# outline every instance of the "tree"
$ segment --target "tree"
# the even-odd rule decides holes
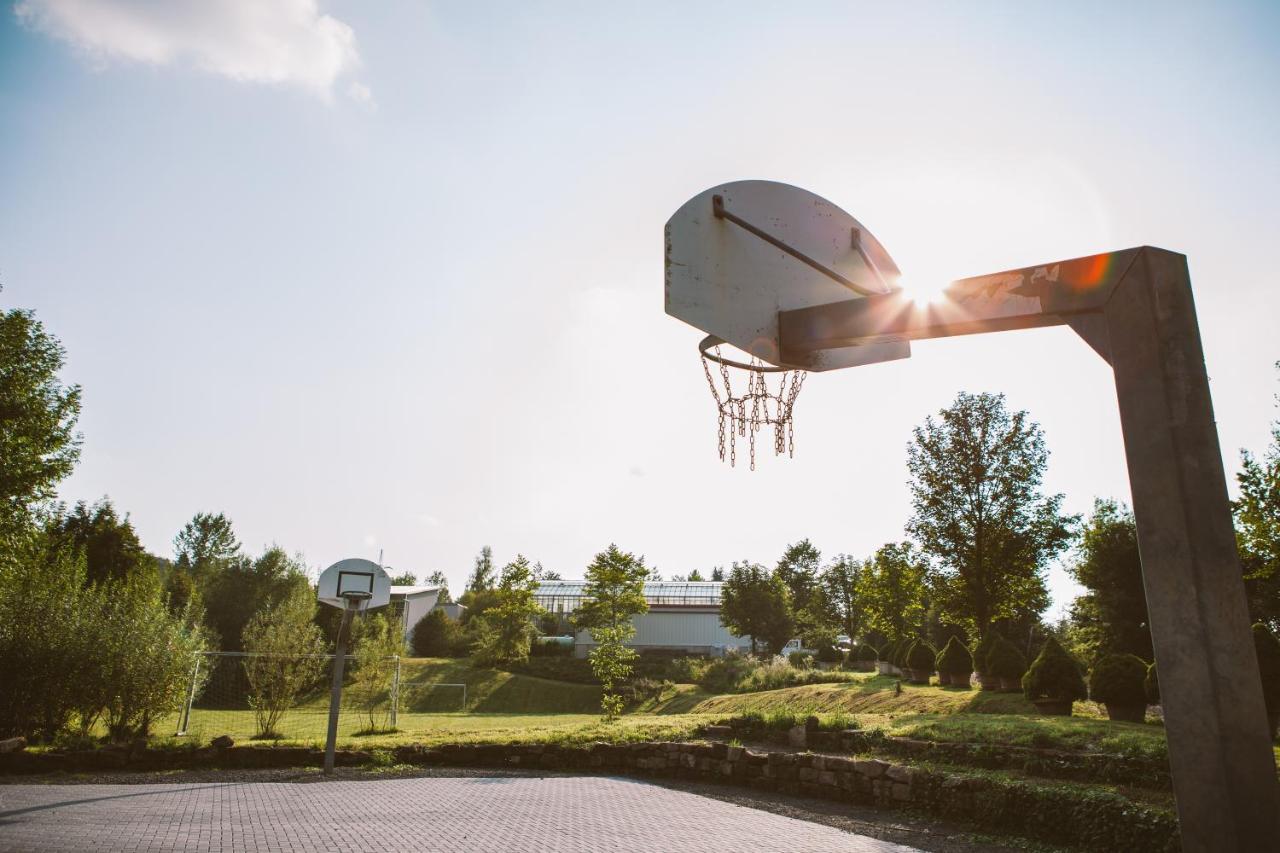
[[[1128,654],[1151,660],[1153,656],[1135,522],[1132,513],[1125,507],[1112,500],[1097,499],[1077,548],[1078,556],[1070,568],[1075,579],[1089,591],[1077,598],[1072,609],[1072,624],[1073,645],[1090,661],[1104,653]]]
[[[0,313],[0,528],[13,527],[28,519],[36,506],[55,497],[54,486],[71,472],[78,459],[82,437],[73,430],[80,414],[81,394],[79,386],[63,386],[57,377],[65,362],[65,351],[57,339],[47,332],[31,311],[13,309]]]
[[[382,613],[363,616],[353,627],[353,653],[355,665],[350,691],[351,702],[363,711],[367,719],[366,733],[386,732],[388,726],[389,700],[397,659],[404,652],[404,644],[398,621],[390,621]]]
[[[122,520],[108,498],[104,498],[90,507],[81,500],[69,511],[61,506],[55,508],[49,522],[51,534],[85,556],[87,582],[94,583],[109,580],[125,580],[140,570],[153,564],[152,558],[146,553],[127,515]]]
[[[689,582],[702,582],[706,580],[698,569],[694,568],[688,575],[686,580]]]
[[[425,582],[427,586],[435,587],[440,591],[437,600],[437,604],[444,604],[453,603],[449,593],[447,577],[443,571],[437,570],[427,576]]]
[[[533,622],[542,611],[535,599],[537,583],[528,560],[520,554],[504,568],[496,590],[495,603],[481,616],[477,617],[480,622],[476,630],[477,646],[474,657],[481,666],[493,666],[527,660],[532,639],[536,632]]]
[[[390,579],[392,585],[405,586],[413,586],[417,584],[417,577],[415,573],[411,572],[404,572],[393,576]]]
[[[533,569],[535,579],[539,581],[557,581],[562,580],[561,574],[553,570],[544,569],[541,563],[536,562]]]
[[[725,582],[725,572],[723,567],[717,566],[712,569],[711,573],[710,580],[714,582]]]
[[[1265,623],[1273,632],[1280,631],[1280,419],[1271,425],[1271,441],[1260,461],[1245,449],[1241,451],[1242,467],[1237,476],[1241,496],[1234,504],[1238,546],[1242,563],[1251,619]]]
[[[807,538],[787,547],[774,572],[788,586],[795,632],[808,647],[820,647],[833,644],[839,625],[839,617],[828,597],[826,588],[820,581],[821,553]]]
[[[1062,495],[1044,496],[1041,487],[1048,456],[1041,428],[1022,411],[1008,412],[1003,395],[960,393],[953,404],[915,429],[907,452],[913,513],[906,530],[939,567],[935,588],[943,616],[981,635],[998,619],[1040,614],[1049,604],[1043,575],[1049,560],[1069,544],[1075,518],[1061,514]]]
[[[925,608],[927,563],[909,542],[884,544],[863,566],[856,593],[861,602],[870,628],[883,634],[891,641],[899,641],[917,635],[923,623]]]
[[[257,731],[254,738],[267,739],[280,737],[277,726],[281,717],[294,703],[299,694],[317,684],[324,670],[324,643],[319,627],[313,623],[314,596],[309,586],[295,585],[278,602],[267,604],[250,619],[243,632],[242,645],[248,654],[243,663],[249,686],[249,703],[254,712]]]
[[[630,676],[636,653],[625,645],[635,634],[633,618],[649,609],[644,594],[644,584],[649,574],[643,560],[610,544],[606,550],[598,553],[586,571],[586,583],[582,593],[585,601],[574,614],[574,623],[578,629],[589,630],[596,645],[589,654],[593,672],[603,686],[602,707],[608,720],[614,719],[621,713],[623,701],[616,691],[618,682]]]
[[[272,607],[294,594],[296,590],[305,590],[310,599],[313,616],[317,605],[301,556],[291,558],[281,547],[273,545],[255,560],[241,555],[212,577],[204,596],[207,626],[217,635],[223,651],[241,651],[240,644],[245,627],[256,612],[265,607]]]
[[[437,607],[430,611],[420,619],[414,627],[411,635],[412,649],[415,656],[422,657],[445,657],[451,654],[457,642],[459,627],[443,610]]]
[[[844,632],[851,640],[860,636],[863,632],[865,621],[865,613],[858,593],[863,567],[861,562],[847,555],[841,554],[824,570],[820,578],[827,599]]]
[[[722,589],[720,623],[737,636],[750,638],[752,653],[756,653],[759,645],[762,641],[771,653],[777,654],[793,636],[794,624],[791,614],[790,592],[784,580],[758,564],[734,562]]]
[[[230,519],[223,512],[217,514],[198,512],[192,518],[174,538],[174,548],[175,566],[186,571],[199,582],[203,582],[211,573],[224,566],[238,555],[241,546],[234,532]]]
[[[473,572],[468,581],[466,592],[479,592],[492,589],[494,585],[494,569],[491,546],[485,545],[475,560]]]

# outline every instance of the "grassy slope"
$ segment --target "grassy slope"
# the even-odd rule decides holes
[[[403,660],[401,679],[402,709],[409,712],[455,711],[459,708],[460,692],[452,689],[433,689],[433,685],[444,683],[465,683],[467,687],[467,710],[476,713],[527,714],[597,714],[600,708],[600,690],[598,686],[556,681],[494,670],[472,668],[466,660],[419,658]]]
[[[896,678],[888,676],[868,676],[855,682],[840,684],[816,684],[755,693],[720,695],[702,694],[695,703],[687,693],[680,697],[682,701],[672,704],[672,712],[721,713],[784,710],[800,713],[823,713],[842,712],[852,714],[870,713],[881,714],[906,712],[947,714],[962,713],[1034,713],[1034,706],[1018,694],[997,693],[958,688],[903,684],[900,694],[895,691]]]

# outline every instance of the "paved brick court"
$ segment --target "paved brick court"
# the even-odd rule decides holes
[[[26,785],[0,785],[0,851],[92,850],[381,851],[417,850],[466,851],[703,851],[846,851],[850,853],[908,853],[914,849],[833,828],[628,779],[593,777],[470,777],[328,782],[319,784],[253,783]]]

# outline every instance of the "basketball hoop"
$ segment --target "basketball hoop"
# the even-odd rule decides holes
[[[704,371],[718,411],[718,445],[721,462],[726,459],[726,435],[728,457],[732,468],[736,465],[736,438],[748,438],[750,469],[755,471],[756,449],[756,434],[763,426],[773,426],[774,455],[794,455],[793,415],[794,405],[806,375],[805,371],[772,366],[751,355],[749,362],[738,361],[722,356],[720,348],[724,341],[713,335],[709,335],[698,345]],[[735,394],[729,369],[746,372],[746,391]],[[776,390],[770,390],[766,374],[782,374]],[[709,361],[718,364],[722,392],[713,376]]]

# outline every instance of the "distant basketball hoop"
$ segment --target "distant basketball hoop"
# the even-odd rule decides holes
[[[766,364],[753,355],[746,363],[722,356],[721,347],[725,342],[709,334],[699,345],[702,366],[718,411],[718,448],[721,461],[728,457],[731,467],[736,466],[736,442],[739,437],[747,438],[751,471],[756,467],[756,433],[766,426],[773,427],[773,446],[775,455],[794,455],[794,436],[793,419],[794,405],[805,377],[805,372]],[[730,371],[746,374],[746,389],[735,393]],[[782,374],[775,391],[770,389],[766,374]],[[718,376],[713,376],[712,363],[716,363]]]

